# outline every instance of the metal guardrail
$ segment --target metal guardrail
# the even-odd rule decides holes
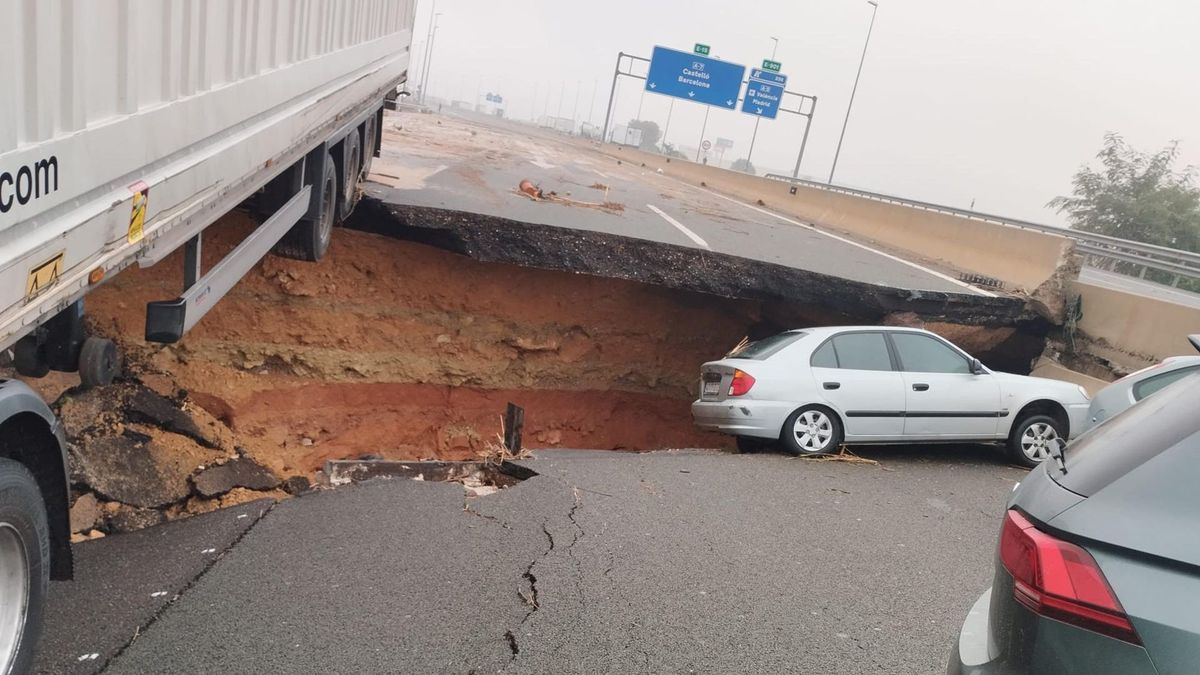
[[[1060,235],[1081,243],[1076,250],[1086,255],[1139,265],[1144,269],[1155,269],[1176,275],[1171,285],[1175,286],[1181,278],[1200,279],[1200,253],[1196,253],[1099,234],[1092,233],[943,205],[862,190],[826,184],[779,174],[766,174],[767,179],[925,210],[1015,227]]]

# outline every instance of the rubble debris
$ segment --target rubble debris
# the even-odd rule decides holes
[[[386,460],[332,460],[326,463],[324,475],[328,477],[329,484],[334,487],[376,478],[401,478],[420,481],[445,482],[461,483],[469,496],[479,496],[509,487],[537,475],[534,471],[518,464],[512,463],[417,461],[417,462]]]
[[[542,190],[528,179],[522,179],[519,184],[518,189],[521,193],[526,195],[535,199],[540,199],[544,198]]]
[[[625,208],[623,204],[606,200],[601,202],[592,202],[573,199],[569,197],[570,192],[566,192],[566,196],[560,195],[554,191],[545,191],[539,186],[534,184],[527,179],[523,179],[515,192],[534,201],[549,201],[569,206],[588,208],[614,213],[623,212]]]
[[[117,503],[111,503],[107,505],[104,520],[104,528],[110,532],[130,532],[166,522],[166,516],[159,510],[147,508],[139,508]]]
[[[837,453],[820,455],[802,455],[797,457],[797,459],[814,462],[842,462],[846,463],[878,466],[884,468],[878,460],[861,457],[850,451],[848,447],[843,445]]]
[[[303,476],[291,476],[283,481],[280,486],[283,491],[293,496],[302,494],[309,491],[312,487],[310,480]]]
[[[280,479],[267,468],[249,457],[239,457],[224,464],[206,468],[193,476],[192,481],[197,493],[204,497],[213,497],[229,492],[235,488],[244,488],[261,491],[275,488],[280,485]]]
[[[102,513],[99,502],[93,493],[84,493],[77,498],[70,509],[70,526],[72,534],[92,530],[100,520]]]
[[[265,497],[286,498],[289,494],[276,490],[281,480],[269,469],[248,456],[234,454],[233,434],[227,425],[190,400],[185,392],[163,377],[150,377],[154,388],[132,378],[106,387],[69,389],[55,402],[68,442],[71,481],[78,495],[70,511],[72,532],[81,537],[131,531],[176,518]],[[174,392],[175,400],[154,390]],[[145,366],[134,359],[135,369]]]
[[[191,493],[190,476],[197,465],[215,462],[224,457],[220,452],[208,449],[183,436],[155,435],[150,427],[129,425],[113,434],[79,438],[70,445],[73,479],[98,493],[107,499],[142,508],[164,507],[186,498]]]

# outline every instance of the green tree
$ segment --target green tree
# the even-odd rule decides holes
[[[733,162],[730,170],[743,172],[752,175],[756,175],[756,171],[754,165],[746,158],[742,158]]]
[[[628,128],[641,130],[642,136],[639,149],[649,151],[654,151],[661,136],[661,132],[656,122],[648,120],[631,120],[628,124]]]
[[[1194,185],[1195,171],[1191,166],[1177,171],[1178,143],[1174,141],[1156,153],[1144,153],[1131,148],[1118,134],[1107,134],[1098,156],[1101,166],[1098,170],[1085,165],[1076,173],[1073,182],[1073,195],[1056,197],[1047,206],[1066,214],[1071,228],[1191,251],[1200,251],[1200,190]]]

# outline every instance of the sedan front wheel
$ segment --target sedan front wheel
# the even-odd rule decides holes
[[[1019,421],[1009,438],[1009,451],[1011,459],[1016,463],[1028,467],[1035,467],[1050,457],[1051,453],[1056,451],[1057,444],[1066,440],[1058,420],[1048,415],[1032,415]]]
[[[787,449],[795,455],[811,455],[826,454],[839,449],[843,439],[843,433],[840,421],[834,414],[819,406],[809,406],[795,411],[785,422],[781,436],[781,440]]]

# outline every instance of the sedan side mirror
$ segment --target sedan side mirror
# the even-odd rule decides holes
[[[970,363],[970,373],[974,375],[984,374],[986,372],[983,365],[978,358],[971,358]]]

